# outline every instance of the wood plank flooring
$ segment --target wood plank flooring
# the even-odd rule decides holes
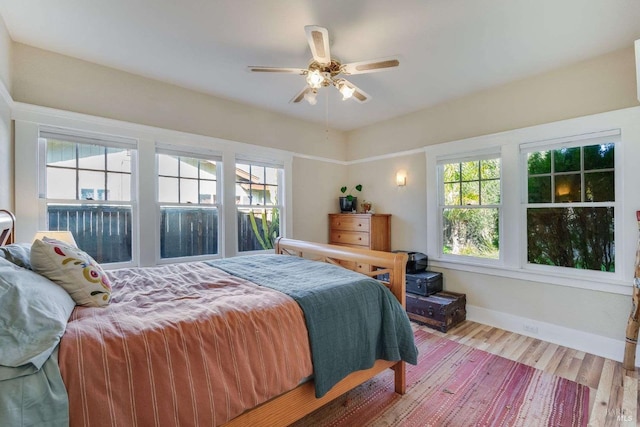
[[[623,369],[622,363],[515,333],[470,321],[464,321],[446,334],[414,323],[414,327],[423,329],[439,336],[498,355],[577,382],[590,388],[589,426],[602,427],[640,426],[640,393],[638,377],[638,370],[632,372]]]

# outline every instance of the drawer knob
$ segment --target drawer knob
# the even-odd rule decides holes
[[[358,240],[361,241],[362,239],[363,238],[359,237]]]

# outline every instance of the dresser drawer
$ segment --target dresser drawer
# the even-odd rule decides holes
[[[370,218],[362,216],[340,215],[336,216],[332,216],[330,226],[331,230],[343,230],[347,231],[368,232],[370,231]]]
[[[370,237],[369,233],[363,232],[346,231],[336,230],[331,230],[330,237],[331,243],[342,244],[346,245],[369,246],[370,241]]]

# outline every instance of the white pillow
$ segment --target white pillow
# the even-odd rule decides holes
[[[109,280],[104,271],[93,258],[81,250],[66,243],[45,237],[43,240],[35,240],[32,245],[30,258],[33,270],[49,279],[64,288],[78,305],[98,307],[107,305],[110,301],[111,287]]]

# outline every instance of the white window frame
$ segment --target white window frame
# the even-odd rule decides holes
[[[235,157],[234,168],[234,172],[238,163],[254,166],[274,168],[279,170],[277,182],[279,198],[277,205],[265,205],[264,208],[277,208],[279,217],[279,236],[284,237],[286,234],[286,202],[287,198],[285,193],[286,187],[285,183],[287,175],[287,169],[284,162],[274,159],[263,158],[240,155]],[[236,225],[235,248],[237,255],[247,255],[263,253],[272,253],[274,249],[246,251],[240,251],[239,244],[239,231]],[[235,214],[232,220],[237,224],[237,215],[239,209],[255,209],[260,207],[258,205],[244,204],[236,204],[234,208]],[[233,183],[234,189],[233,197],[237,197],[235,192],[236,188],[235,178]]]
[[[502,185],[502,158],[499,150],[490,149],[477,152],[464,154],[465,155],[441,156],[437,158],[438,200],[438,227],[440,231],[438,235],[439,241],[439,255],[442,260],[467,260],[474,263],[487,264],[501,264],[503,261],[503,242]],[[444,165],[446,164],[481,161],[481,160],[500,159],[500,203],[496,205],[476,205],[470,209],[481,208],[498,208],[499,253],[499,257],[496,259],[471,255],[451,254],[447,254],[443,252],[444,242],[444,238],[443,234],[444,226],[444,209],[455,207],[451,205],[445,205],[444,188]]]
[[[521,192],[522,196],[521,204],[522,238],[523,244],[521,254],[521,264],[524,269],[537,273],[541,273],[572,276],[577,278],[605,280],[609,278],[615,277],[622,265],[621,261],[623,254],[618,252],[618,242],[621,242],[621,235],[619,229],[622,223],[620,219],[621,209],[620,193],[619,189],[622,181],[622,162],[620,158],[621,142],[620,129],[614,129],[595,132],[561,137],[548,140],[520,143]],[[609,272],[566,267],[535,264],[528,262],[527,233],[527,209],[533,207],[549,208],[558,207],[563,208],[568,206],[563,203],[528,203],[528,163],[527,155],[532,152],[589,146],[602,143],[615,143],[614,165],[615,201],[611,202],[586,202],[572,203],[573,206],[590,207],[614,207],[614,247],[616,251],[615,264],[615,272]]]
[[[96,133],[80,130],[42,125],[38,127],[38,196],[39,200],[38,207],[40,228],[48,230],[47,217],[48,204],[97,205],[125,205],[131,207],[131,260],[126,262],[102,263],[110,269],[128,267],[137,265],[138,244],[139,232],[136,219],[138,214],[137,181],[137,161],[138,141],[132,138],[128,138],[107,134]],[[131,197],[129,201],[59,199],[47,198],[46,189],[47,184],[46,175],[47,162],[46,155],[46,138],[62,140],[68,142],[95,145],[111,148],[125,148],[131,150],[131,156],[130,191]]]
[[[442,268],[554,285],[572,287],[626,295],[630,294],[633,283],[635,254],[638,240],[638,228],[635,211],[640,208],[640,194],[635,183],[640,182],[640,169],[636,164],[640,154],[640,106],[492,134],[432,145],[424,147],[426,162],[426,196],[427,204],[426,227],[427,254],[434,269]],[[526,214],[524,203],[526,172],[523,168],[520,145],[531,147],[583,138],[590,139],[611,131],[619,133],[619,141],[616,145],[615,162],[615,239],[616,261],[615,273],[567,268],[546,269],[536,265],[528,266],[526,262]],[[438,187],[437,160],[444,158],[455,158],[470,154],[470,148],[474,153],[492,149],[500,150],[502,159],[501,178],[503,211],[501,236],[504,240],[501,247],[502,263],[488,263],[481,260],[451,259],[440,255],[440,239],[441,227],[438,220]]]
[[[222,153],[218,151],[203,149],[198,147],[186,146],[179,146],[171,144],[160,143],[156,143],[155,158],[155,186],[156,190],[155,194],[157,219],[157,232],[156,265],[214,259],[222,257],[223,247],[222,230],[224,222],[223,195],[223,175],[222,171],[224,168]],[[218,253],[192,256],[165,258],[161,258],[161,248],[160,244],[161,238],[160,232],[161,222],[161,206],[167,206],[180,207],[185,205],[185,203],[175,203],[163,202],[159,200],[159,184],[158,186],[159,173],[158,154],[186,157],[203,160],[211,160],[216,162],[216,192],[217,198],[216,203],[210,204],[196,204],[208,208],[215,208],[218,212],[218,220],[217,241]]]

